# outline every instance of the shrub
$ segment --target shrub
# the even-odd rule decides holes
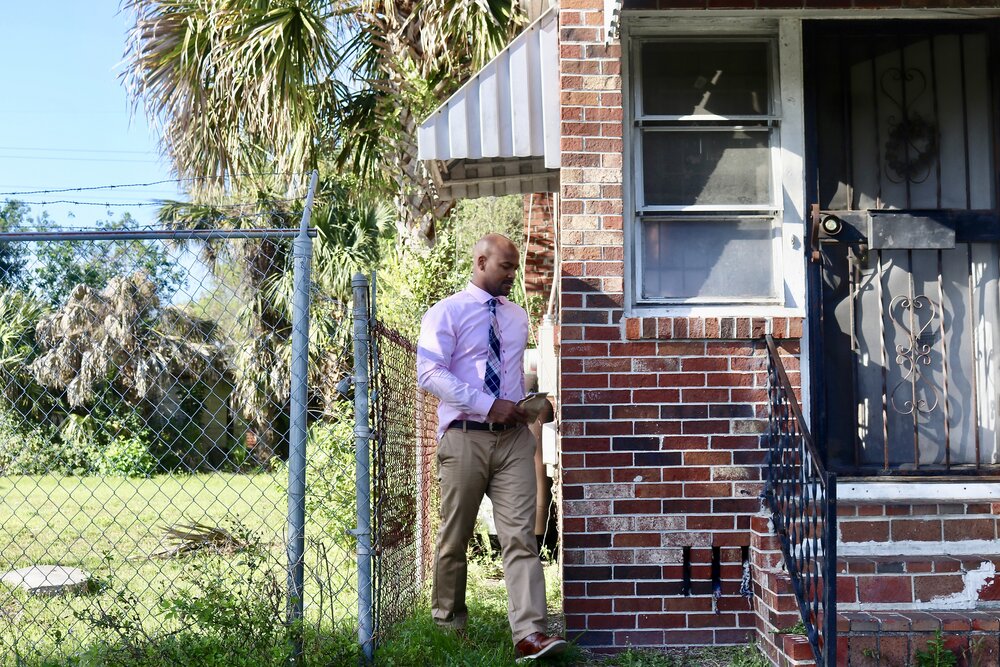
[[[99,452],[96,457],[95,466],[96,470],[100,475],[122,477],[142,477],[151,475],[157,462],[150,453],[148,443],[139,436],[132,435],[123,437],[118,437],[110,441],[103,451]]]
[[[313,423],[309,428],[307,449],[309,453],[307,465],[306,509],[309,514],[338,545],[347,548],[354,548],[354,538],[349,532],[356,524],[356,494],[355,451],[353,403],[341,401],[332,406],[332,414],[327,421]]]
[[[0,411],[0,474],[13,475],[33,475],[50,474],[79,475],[94,474],[125,477],[148,476],[156,468],[156,460],[150,451],[151,438],[140,417],[133,413],[122,417],[108,416],[102,419],[94,415],[68,415],[58,431],[29,424],[9,412]]]
[[[23,427],[15,422],[14,418],[7,412],[0,412],[0,474],[15,475],[44,474],[51,471],[63,472],[76,466],[87,465],[79,453],[67,447],[60,440],[54,440],[39,427]]]
[[[152,437],[141,416],[127,405],[122,404],[117,410],[100,405],[87,415],[69,415],[62,425],[60,435],[65,452],[72,452],[76,465],[58,470],[66,474],[94,474],[123,477],[138,477],[147,476],[153,472],[157,462],[150,450]]]

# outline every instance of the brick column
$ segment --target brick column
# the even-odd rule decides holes
[[[609,371],[631,371],[631,361],[619,357],[623,300],[622,151],[622,110],[619,45],[603,45],[603,0],[563,0],[560,5],[561,137],[560,266],[560,420],[562,453],[564,593],[567,633],[589,646],[663,645],[663,628],[641,629],[638,616],[663,613],[658,594],[638,593],[638,580],[646,573],[658,573],[667,561],[679,562],[679,550],[662,551],[658,532],[674,525],[657,511],[638,518],[632,513],[615,513],[615,503],[641,503],[630,487],[614,485],[613,470],[633,465],[632,453],[612,451],[612,432],[633,433],[630,422],[611,422],[611,403],[627,403],[629,391],[610,388]],[[645,418],[658,411],[651,405],[616,417]],[[646,554],[636,562],[636,548]]]
[[[763,511],[751,518],[751,561],[758,646],[775,665],[791,664],[788,654],[801,657],[801,647],[792,639],[787,640],[777,632],[797,625],[800,619],[797,605],[789,578],[784,567],[779,538],[774,534],[768,511]],[[808,660],[812,660],[811,647],[805,641]]]

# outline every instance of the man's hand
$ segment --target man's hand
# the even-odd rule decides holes
[[[501,399],[496,399],[492,405],[487,416],[487,422],[509,425],[519,423],[525,424],[528,423],[528,416],[524,409],[520,408],[512,401]]]

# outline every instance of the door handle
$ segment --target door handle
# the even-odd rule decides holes
[[[827,238],[837,236],[843,229],[843,222],[833,214],[820,212],[819,204],[814,203],[810,207],[810,260],[814,263],[819,263],[821,260],[820,237],[821,231]]]

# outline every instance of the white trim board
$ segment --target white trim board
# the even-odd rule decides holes
[[[838,539],[837,550],[837,557],[872,557],[887,556],[903,558],[921,556],[931,557],[936,556],[987,556],[1000,555],[1000,544],[995,540],[920,541],[869,542],[845,543]]]
[[[992,482],[902,482],[898,481],[886,482],[841,482],[837,484],[837,501],[860,502],[882,502],[897,503],[913,501],[927,501],[947,503],[968,502],[1000,502],[1000,483]]]
[[[683,9],[643,10],[626,8],[617,12],[618,26],[620,30],[636,21],[655,29],[658,23],[669,25],[683,31],[710,30],[710,26],[705,24],[706,19],[738,19],[746,22],[748,31],[759,30],[766,22],[781,18],[831,20],[881,20],[886,19],[953,20],[1000,17],[1000,7],[981,7],[977,8],[953,8],[931,9],[924,8],[828,9],[801,9],[795,8],[727,10],[719,9]],[[688,21],[702,24],[693,28],[684,24]]]

